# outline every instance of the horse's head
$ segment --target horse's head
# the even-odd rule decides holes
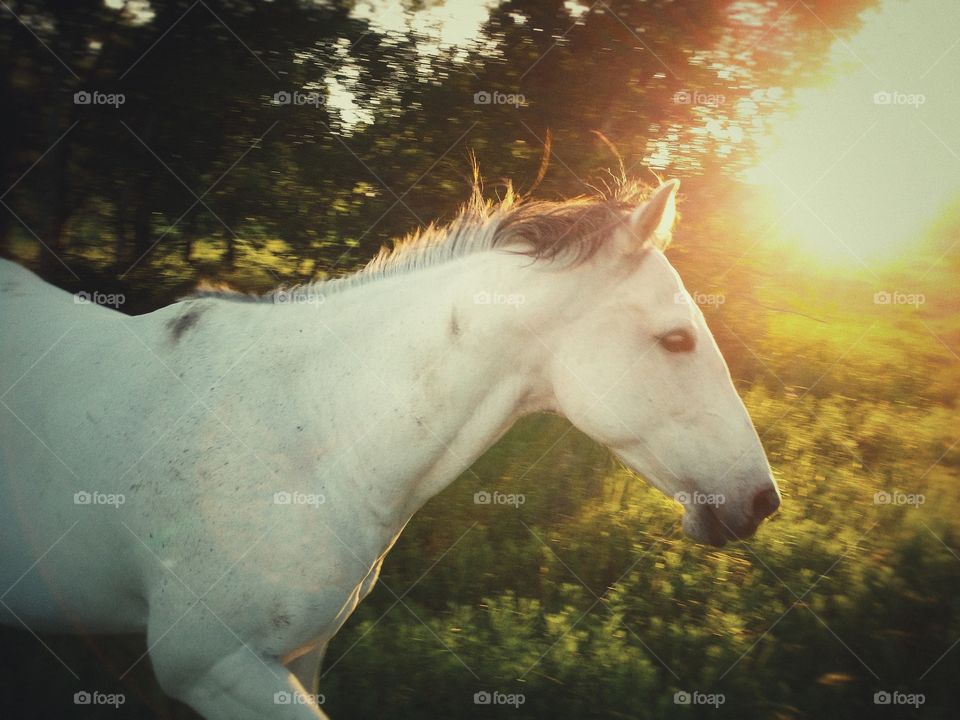
[[[755,429],[733,385],[724,360],[702,314],[660,248],[673,223],[677,182],[664,183],[646,202],[623,216],[623,226],[613,231],[596,254],[574,270],[583,276],[578,286],[582,302],[560,336],[551,367],[552,387],[559,410],[584,432],[611,448],[628,466],[646,477],[657,488],[681,502],[686,511],[682,527],[695,540],[716,545],[751,536],[762,520],[779,508],[780,495]]]

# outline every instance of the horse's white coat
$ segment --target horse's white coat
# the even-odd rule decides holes
[[[288,664],[308,678],[319,653],[375,582],[382,560],[413,512],[467,468],[521,416],[536,411],[559,411],[667,493],[692,490],[726,495],[712,520],[701,507],[689,506],[684,526],[696,539],[717,541],[718,521],[731,537],[751,533],[758,521],[751,503],[757,492],[775,487],[761,446],[698,308],[675,298],[688,296],[663,254],[617,231],[600,254],[579,267],[561,269],[507,252],[487,250],[335,291],[323,303],[274,304],[197,297],[136,318],[94,305],[82,305],[14,264],[0,261],[2,363],[0,378],[0,621],[41,631],[146,631],[155,670],[164,688],[212,720],[323,718],[316,706],[274,703],[275,693],[302,689]],[[652,232],[670,222],[674,184],[667,184],[631,219],[634,229]],[[659,339],[680,332],[696,337],[696,350],[668,353]],[[75,504],[76,492],[100,493],[91,504]],[[290,493],[294,503],[277,503],[275,493]]]

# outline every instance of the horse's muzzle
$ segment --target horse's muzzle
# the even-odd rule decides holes
[[[727,542],[746,539],[754,535],[761,522],[775,512],[780,507],[780,496],[776,486],[771,486],[758,491],[753,497],[746,515],[736,520],[723,517],[719,509],[711,506],[699,507],[689,523],[685,523],[686,532],[695,540],[722,548]]]

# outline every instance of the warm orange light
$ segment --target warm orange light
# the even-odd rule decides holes
[[[956,92],[955,79],[960,73],[960,49],[957,45],[955,28],[960,26],[960,4],[919,0],[911,4],[887,1],[864,15],[864,26],[852,39],[835,41],[827,71],[832,79],[822,87],[797,92],[798,111],[774,126],[770,149],[747,174],[746,179],[761,186],[774,205],[776,221],[767,231],[770,240],[791,244],[821,261],[822,265],[847,271],[851,269],[876,270],[907,255],[951,200],[960,195],[960,126],[954,121],[960,112],[960,93]]]

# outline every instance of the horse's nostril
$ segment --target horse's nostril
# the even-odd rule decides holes
[[[778,508],[780,504],[780,497],[775,488],[767,488],[757,493],[754,497],[752,507],[754,519],[758,523],[775,512]]]

